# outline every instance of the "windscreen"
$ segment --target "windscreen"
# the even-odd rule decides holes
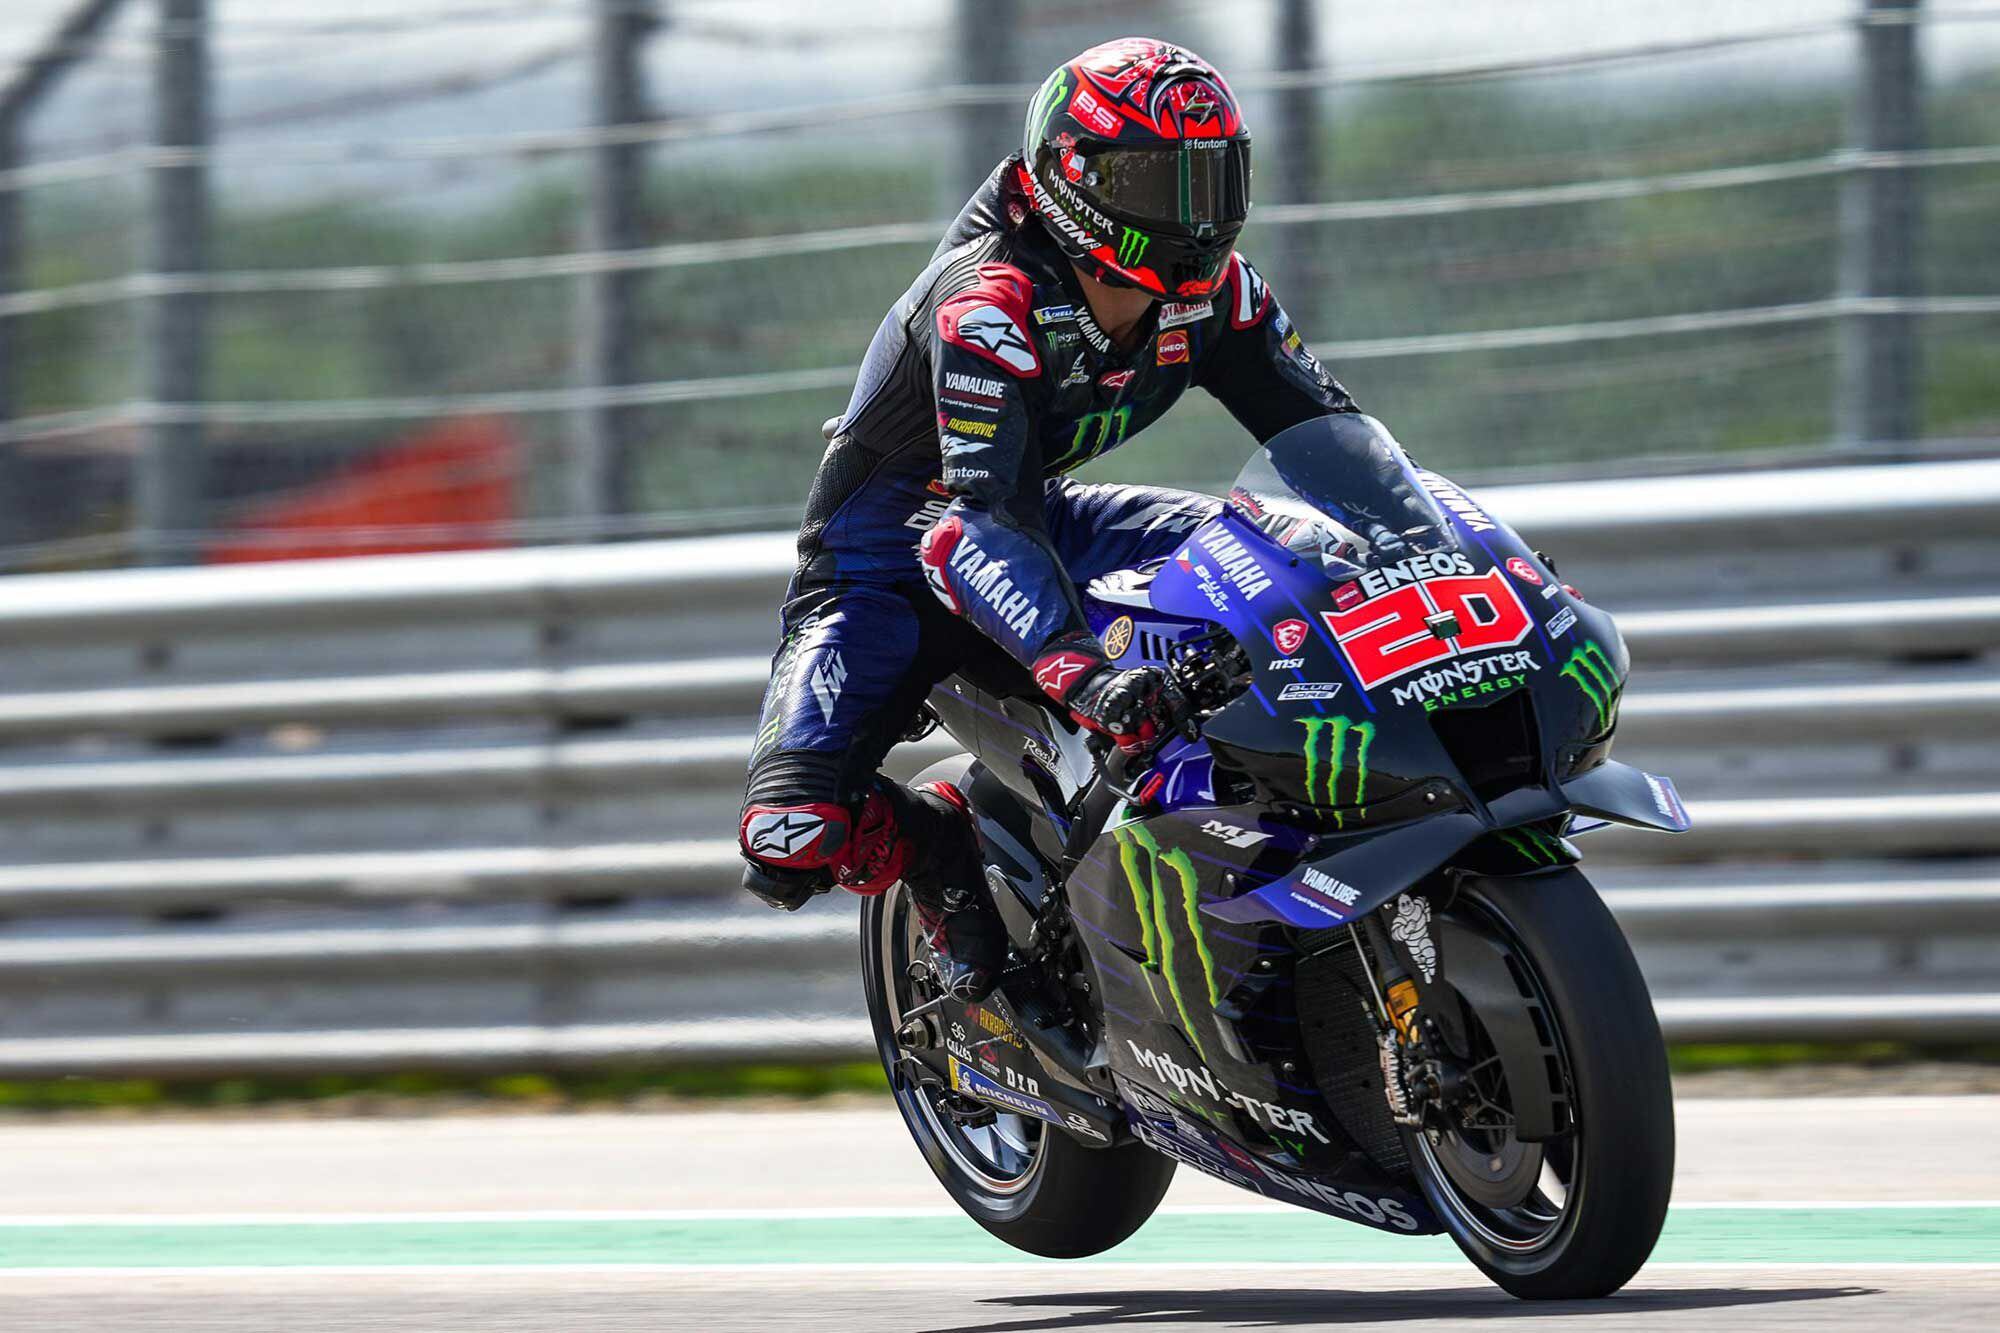
[[[1422,486],[1408,457],[1383,424],[1365,415],[1343,414],[1307,421],[1278,434],[1254,454],[1232,486],[1230,501],[1236,510],[1294,553],[1315,555],[1336,574],[1457,547],[1456,534],[1437,502]]]

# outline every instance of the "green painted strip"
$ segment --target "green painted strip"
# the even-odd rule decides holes
[[[1020,1262],[1026,1257],[986,1235],[969,1220],[950,1217],[835,1218],[774,1216],[715,1220],[590,1220],[146,1225],[28,1225],[0,1228],[0,1268],[98,1268],[617,1264],[867,1263]],[[2000,1207],[1701,1210],[1673,1213],[1653,1259],[1663,1262],[2000,1263]],[[1396,1237],[1293,1209],[1264,1214],[1161,1214],[1106,1260],[1169,1263],[1422,1261],[1455,1259],[1457,1251],[1445,1237]]]

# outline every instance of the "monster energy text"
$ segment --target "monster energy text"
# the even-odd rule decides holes
[[[1177,919],[1184,919],[1200,964],[1210,1007],[1220,1004],[1215,963],[1206,941],[1198,910],[1198,872],[1185,849],[1163,851],[1153,835],[1141,825],[1130,825],[1115,831],[1121,866],[1133,899],[1139,921],[1146,971],[1163,975],[1185,1033],[1206,1060],[1201,1034],[1185,997],[1176,963],[1175,930]],[[1178,883],[1179,895],[1170,895],[1164,882],[1163,867],[1171,870]]]
[[[1572,680],[1582,692],[1595,710],[1598,730],[1602,731],[1609,726],[1615,714],[1619,686],[1615,666],[1595,641],[1587,641],[1573,650],[1559,674]]]
[[[1297,719],[1305,729],[1306,793],[1308,799],[1329,807],[1364,804],[1368,778],[1368,752],[1375,735],[1375,724],[1367,722],[1355,723],[1343,716],[1332,718],[1321,717]],[[1350,770],[1350,737],[1352,741],[1350,800],[1341,800],[1343,780]],[[1335,821],[1338,827],[1344,822],[1344,817],[1336,812]]]
[[[1528,674],[1543,669],[1530,651],[1514,651],[1493,654],[1483,658],[1463,659],[1428,670],[1392,690],[1392,698],[1399,706],[1420,703],[1426,713],[1480,696],[1511,690],[1525,684]]]

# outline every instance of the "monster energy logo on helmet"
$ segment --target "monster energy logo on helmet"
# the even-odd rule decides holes
[[[1116,261],[1120,266],[1131,267],[1140,263],[1149,246],[1150,238],[1144,233],[1127,226],[1123,228],[1116,255]]]
[[[1343,716],[1334,718],[1321,717],[1297,719],[1305,729],[1306,793],[1308,799],[1328,807],[1364,804],[1368,777],[1367,758],[1376,730],[1372,722],[1355,723]],[[1349,739],[1353,740],[1351,799],[1343,801],[1340,794],[1344,779],[1350,770]],[[1336,811],[1334,818],[1337,827],[1344,825],[1344,816]]]
[[[1024,130],[1024,155],[1030,166],[1034,165],[1034,154],[1037,141],[1046,137],[1047,124],[1063,105],[1063,96],[1067,88],[1066,69],[1059,68],[1045,82],[1031,101]]]
[[[1114,831],[1121,866],[1134,900],[1148,972],[1163,975],[1186,1034],[1205,1061],[1206,1057],[1199,1030],[1186,1001],[1177,967],[1176,918],[1184,919],[1200,964],[1210,1007],[1220,1004],[1214,959],[1207,945],[1198,912],[1198,873],[1188,853],[1179,847],[1164,853],[1156,839],[1142,825],[1129,825]],[[1163,881],[1163,867],[1172,871],[1180,893],[1170,894]]]
[[[1619,689],[1616,671],[1610,659],[1595,641],[1587,641],[1573,650],[1559,674],[1572,680],[1582,692],[1595,710],[1598,732],[1605,730],[1613,720]]]

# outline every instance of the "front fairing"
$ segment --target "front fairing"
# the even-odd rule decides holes
[[[1603,757],[1627,666],[1627,652],[1611,618],[1572,595],[1520,539],[1476,510],[1452,513],[1458,548],[1408,559],[1336,584],[1318,559],[1283,548],[1232,508],[1196,531],[1156,574],[1150,591],[1155,609],[1220,624],[1246,648],[1252,668],[1249,690],[1203,724],[1215,762],[1249,780],[1262,800],[1306,812],[1335,829],[1354,830],[1480,802],[1499,791],[1502,777],[1483,768],[1494,748],[1470,716],[1503,704],[1518,714],[1518,741],[1527,758],[1513,785],[1543,785]],[[1442,611],[1457,615],[1459,635],[1439,639],[1424,624]],[[1499,714],[1488,714],[1497,732],[1508,732]]]

